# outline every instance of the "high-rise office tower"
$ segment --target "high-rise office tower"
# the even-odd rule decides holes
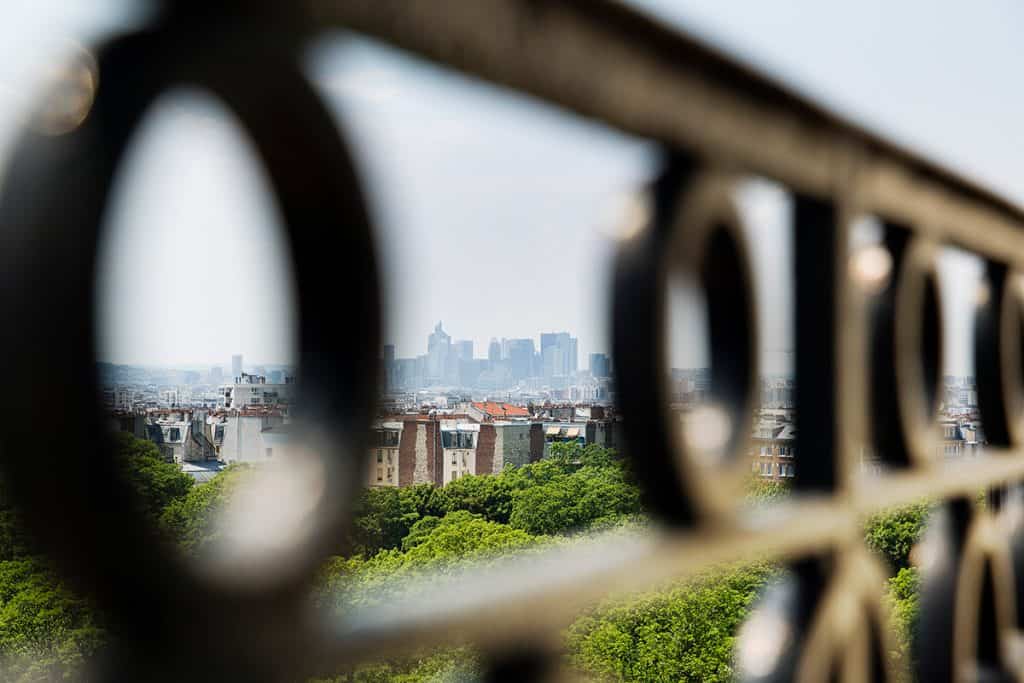
[[[386,391],[392,391],[396,389],[398,382],[398,376],[395,345],[386,343],[383,347],[383,356],[382,358],[384,383]]]
[[[555,377],[565,377],[570,376],[578,370],[578,340],[567,332],[541,333],[541,357],[543,376],[548,379]]]
[[[232,356],[232,375],[233,379],[241,376],[243,369],[243,357],[240,353]]]
[[[534,343],[533,339],[526,338],[522,339],[512,339],[506,340],[507,358],[512,379],[517,381],[532,376],[533,372]]]
[[[492,338],[489,345],[488,354],[488,360],[492,365],[501,361],[502,359],[502,345],[496,338]]]
[[[427,366],[426,370],[427,380],[434,382],[443,382],[449,373],[449,359],[451,355],[451,337],[443,330],[442,323],[439,321],[434,330],[428,337]]]
[[[598,378],[606,378],[610,376],[610,361],[606,353],[591,353],[589,357],[589,369],[593,377]]]
[[[472,340],[458,340],[453,343],[453,349],[456,360],[472,360],[474,356],[474,345]]]

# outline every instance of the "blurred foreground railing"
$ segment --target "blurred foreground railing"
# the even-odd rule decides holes
[[[592,0],[307,0],[305,12],[271,3],[177,3],[144,31],[101,45],[90,68],[99,87],[63,120],[40,119],[26,133],[6,171],[0,215],[5,235],[0,302],[5,321],[18,321],[4,338],[10,385],[2,400],[9,427],[0,437],[6,472],[36,531],[75,584],[90,591],[133,640],[122,644],[110,676],[125,679],[286,680],[433,645],[473,642],[490,658],[496,678],[556,650],[560,632],[582,608],[612,593],[639,591],[727,560],[772,557],[789,563],[789,596],[763,608],[774,613],[765,662],[747,676],[760,680],[889,679],[880,573],[862,546],[860,526],[866,513],[927,497],[941,505],[923,572],[920,680],[997,679],[1022,676],[1018,642],[1024,610],[1024,533],[1019,494],[1024,478],[1024,370],[1021,357],[1024,214],[1019,207],[845,121],[692,40],[615,3]],[[307,595],[313,572],[348,520],[374,397],[380,306],[369,219],[340,135],[300,71],[298,49],[314,32],[334,27],[354,30],[661,145],[665,155],[632,223],[623,225],[613,299],[615,369],[632,459],[658,527],[643,537],[608,536],[432,589],[430,596],[337,617],[309,613]],[[135,127],[158,94],[178,84],[199,85],[226,101],[251,136],[279,201],[296,263],[302,397],[324,452],[333,453],[317,536],[296,549],[297,567],[286,577],[256,589],[226,588],[197,573],[130,513],[130,500],[102,445],[66,458],[68,435],[101,433],[94,369],[94,259],[112,180]],[[792,499],[752,515],[740,502],[757,381],[756,294],[732,187],[751,174],[783,185],[794,197],[798,465]],[[971,462],[939,463],[931,458],[943,332],[935,255],[946,245],[963,249],[985,260],[985,286],[978,292],[974,335],[980,409],[992,448]],[[726,439],[712,445],[684,432],[667,406],[666,289],[675,272],[695,277],[707,297],[714,406],[730,428]],[[864,215],[882,220],[885,257],[851,247],[850,226]],[[361,335],[332,325],[336,291],[344,291]],[[886,469],[878,476],[861,475],[861,450],[877,452]],[[990,492],[987,510],[972,503],[981,489]]]

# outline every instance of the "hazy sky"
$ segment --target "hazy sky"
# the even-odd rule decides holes
[[[453,337],[473,339],[481,356],[491,336],[530,336],[564,328],[580,336],[581,364],[591,350],[607,351],[607,271],[613,249],[609,236],[625,198],[652,172],[652,147],[522,98],[455,76],[367,43],[338,38],[312,51],[309,69],[353,143],[381,234],[380,249],[389,303],[386,336],[403,356],[424,353],[428,333],[439,319]],[[272,201],[261,191],[266,182],[229,117],[211,99],[187,94],[166,99],[149,122],[150,133],[133,153],[124,188],[112,209],[99,300],[106,304],[101,341],[109,360],[158,364],[228,362],[231,353],[242,352],[253,364],[287,360],[291,352],[290,285]],[[864,1],[844,7],[804,0],[783,4],[642,0],[641,5],[715,42],[854,118],[982,180],[1023,202],[1024,96],[1013,86],[1022,61],[1015,29],[1023,24],[1024,10],[1010,1],[971,4]],[[8,139],[31,92],[32,75],[66,39],[118,20],[120,3],[110,0],[68,5],[51,0],[9,0],[0,11],[0,146]],[[752,237],[767,372],[787,370],[791,351],[787,197],[772,184],[752,182],[740,194]],[[962,317],[973,277],[971,260],[953,257],[946,261],[951,372],[967,372],[967,333]],[[693,312],[678,315],[674,336],[692,342],[678,349],[673,364],[700,365]]]

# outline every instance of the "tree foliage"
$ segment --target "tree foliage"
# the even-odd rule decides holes
[[[96,611],[88,601],[73,594],[40,558],[0,561],[0,666],[5,680],[20,681],[56,680],[80,677],[83,666],[107,641],[107,635],[96,615]]]
[[[869,518],[865,530],[865,541],[869,548],[879,554],[888,564],[894,573],[910,566],[910,553],[914,545],[919,541],[926,524],[931,505],[927,503],[918,503],[877,514]]]
[[[248,470],[245,465],[232,465],[219,473],[209,481],[190,488],[186,495],[171,500],[163,510],[160,517],[161,526],[177,541],[186,552],[198,553],[208,544],[215,541],[220,535],[217,513],[223,509]]]
[[[747,480],[746,489],[746,495],[747,499],[757,502],[767,502],[783,498],[790,494],[790,487],[789,482],[785,481],[762,478],[756,475],[751,477]]]
[[[545,483],[516,491],[509,521],[512,526],[533,534],[550,534],[578,528],[608,515],[637,513],[640,509],[639,492],[637,488],[625,480],[622,471],[614,468],[587,465],[572,473],[554,477]]]
[[[394,604],[417,590],[435,590],[439,581],[457,581],[462,571],[504,561],[510,555],[537,552],[553,544],[575,544],[578,530],[631,533],[646,526],[637,486],[625,462],[607,448],[559,443],[548,458],[491,475],[467,476],[441,488],[423,484],[406,488],[369,488],[357,502],[357,518],[347,537],[338,539],[339,554],[323,565],[313,599],[322,606],[349,609],[385,601]],[[625,600],[609,600],[581,616],[565,633],[570,663],[586,675],[619,680],[719,681],[733,679],[732,652],[737,631],[757,595],[779,570],[766,562],[723,567],[658,591]],[[102,648],[108,637],[95,608],[68,590],[34,550],[0,487],[0,660],[5,680],[48,680],[76,675],[84,661]],[[139,493],[141,511],[193,554],[218,538],[217,513],[224,508],[245,476],[246,467],[230,467],[207,483],[195,485],[172,464],[163,461],[153,444],[119,435],[117,451],[126,478]],[[873,516],[866,525],[865,541],[894,567],[888,595],[898,633],[896,657],[909,657],[917,620],[918,571],[909,566],[910,550],[920,537],[930,506],[921,504]],[[482,672],[478,655],[467,648],[451,648],[332,673],[335,683],[374,683],[378,681],[476,680]],[[747,497],[764,501],[788,495],[787,485],[752,480]]]
[[[174,501],[187,495],[194,483],[192,478],[180,471],[177,465],[163,460],[156,445],[149,441],[138,439],[127,433],[120,432],[115,435],[115,452],[120,470],[130,486],[134,489],[144,514],[154,523],[158,520],[165,507]]]
[[[332,558],[321,571],[317,599],[320,604],[343,607],[358,604],[373,604],[396,599],[423,589],[416,579],[429,574],[433,579],[498,560],[508,553],[541,543],[543,539],[465,511],[456,511],[439,518],[427,515],[415,524],[404,549],[385,549],[370,557]]]
[[[627,600],[607,603],[575,622],[568,631],[567,644],[572,664],[588,672],[616,680],[633,681],[728,681],[734,678],[732,649],[737,632],[762,587],[776,571],[768,563],[742,566],[722,567],[666,590]]]
[[[907,567],[899,570],[897,574],[889,579],[887,598],[889,605],[896,645],[894,656],[898,663],[914,667],[913,644],[917,639],[920,608],[919,602],[920,584],[920,576],[917,567]]]
[[[399,548],[412,527],[418,520],[426,516],[443,517],[451,507],[446,501],[445,491],[428,484],[419,484],[404,488],[382,487],[366,489],[356,502],[353,527],[346,542],[341,546],[348,553],[370,556],[382,550]]]
[[[82,679],[85,662],[103,648],[109,637],[100,614],[88,599],[73,592],[53,570],[47,559],[39,555],[23,524],[20,511],[10,502],[10,497],[0,486],[0,670],[4,681],[38,681]],[[155,524],[165,506],[188,494],[193,481],[173,464],[165,462],[154,445],[125,434],[116,434],[114,440],[114,457],[127,484],[135,491],[141,514]]]
[[[520,467],[509,467],[497,474],[462,477],[441,488],[425,484],[402,488],[381,487],[367,490],[357,502],[355,524],[345,547],[352,553],[369,557],[382,550],[400,549],[416,523],[427,517],[443,518],[450,513],[464,511],[498,524],[509,524],[530,534],[545,535],[573,530],[610,515],[626,515],[640,513],[639,492],[622,460],[611,450],[594,445],[584,447],[574,444],[554,444],[552,457]]]

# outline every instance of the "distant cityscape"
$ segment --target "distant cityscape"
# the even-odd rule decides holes
[[[412,358],[396,358],[394,345],[384,345],[382,357],[384,386],[371,432],[367,485],[404,486],[419,483],[443,485],[464,475],[489,473],[549,456],[553,443],[595,444],[623,449],[621,417],[615,409],[615,385],[609,355],[591,352],[586,369],[578,367],[578,339],[566,331],[539,333],[539,346],[533,338],[492,338],[485,358],[476,358],[473,341],[452,339],[439,321],[426,338],[426,353]],[[230,367],[216,365],[206,368],[157,368],[99,363],[104,404],[115,428],[154,442],[165,459],[177,463],[197,480],[204,480],[232,462],[256,463],[286,456],[296,446],[292,426],[299,388],[294,366],[284,364],[246,365],[240,353],[230,358]],[[792,376],[761,377],[759,403],[751,429],[750,452],[752,474],[781,481],[795,476],[797,465],[796,385]],[[937,419],[936,459],[978,455],[986,443],[977,408],[977,393],[974,377],[945,376]],[[667,376],[669,408],[689,433],[700,433],[715,416],[710,368],[672,368]],[[865,445],[860,458],[866,468],[876,467],[880,459]]]
[[[426,353],[412,358],[395,358],[395,345],[384,345],[383,352],[385,391],[390,394],[414,393],[426,390],[460,389],[479,397],[492,396],[497,392],[506,400],[557,400],[610,402],[613,394],[611,360],[606,353],[590,353],[586,369],[579,366],[578,339],[567,332],[540,332],[538,346],[533,338],[492,338],[486,351],[486,357],[477,357],[472,340],[453,340],[439,321],[427,338]]]

